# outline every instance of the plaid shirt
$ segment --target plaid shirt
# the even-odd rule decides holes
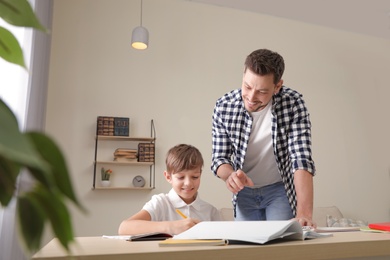
[[[296,194],[293,182],[293,175],[296,170],[301,169],[306,170],[314,175],[315,173],[315,166],[311,156],[311,124],[308,112],[301,94],[293,90],[283,86],[279,92],[273,96],[272,113],[272,134],[273,148],[277,164],[294,216],[296,215]],[[231,164],[234,170],[242,169],[247,149],[253,121],[251,116],[246,110],[242,98],[241,89],[236,89],[226,94],[217,100],[214,110],[212,130],[212,161],[211,170],[216,174],[218,167],[222,164]],[[237,196],[233,195],[233,205],[235,206]]]

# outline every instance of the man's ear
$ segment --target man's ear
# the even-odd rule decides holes
[[[167,181],[167,182],[171,183],[172,179],[172,175],[166,171],[164,171],[164,176]]]
[[[277,94],[280,90],[283,85],[283,80],[281,79],[276,85],[275,87],[274,94]]]

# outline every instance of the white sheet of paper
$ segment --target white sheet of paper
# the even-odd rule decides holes
[[[205,221],[201,222],[189,229],[173,237],[173,239],[220,239],[235,240],[262,244],[274,239],[284,237],[287,235],[294,239],[299,239],[303,240],[303,233],[301,225],[297,221],[290,220],[286,221]]]

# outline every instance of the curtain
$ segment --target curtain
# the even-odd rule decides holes
[[[48,76],[49,60],[51,39],[50,34],[46,34],[32,30],[32,36],[29,45],[23,47],[26,63],[29,69],[26,92],[24,94],[26,97],[26,103],[22,105],[26,111],[19,113],[23,118],[19,118],[19,122],[22,122],[22,129],[29,130],[44,131]],[[0,260],[16,260],[31,259],[24,252],[23,247],[19,241],[17,226],[16,209],[16,201],[14,198],[7,208],[0,209],[0,224]],[[50,30],[51,27],[53,0],[29,0],[34,9],[36,14],[43,25]],[[17,183],[17,190],[15,195],[29,189],[33,185],[33,181],[25,171],[20,173]],[[25,51],[31,49],[31,52]]]

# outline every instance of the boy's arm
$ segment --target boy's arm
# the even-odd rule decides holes
[[[156,232],[165,233],[169,234],[174,235],[178,234],[190,228],[199,222],[199,220],[189,218],[181,220],[169,221],[151,221],[151,216],[146,210],[142,210],[137,213],[131,217],[123,221],[122,222],[119,227],[118,232],[119,235],[132,235],[148,233]]]

